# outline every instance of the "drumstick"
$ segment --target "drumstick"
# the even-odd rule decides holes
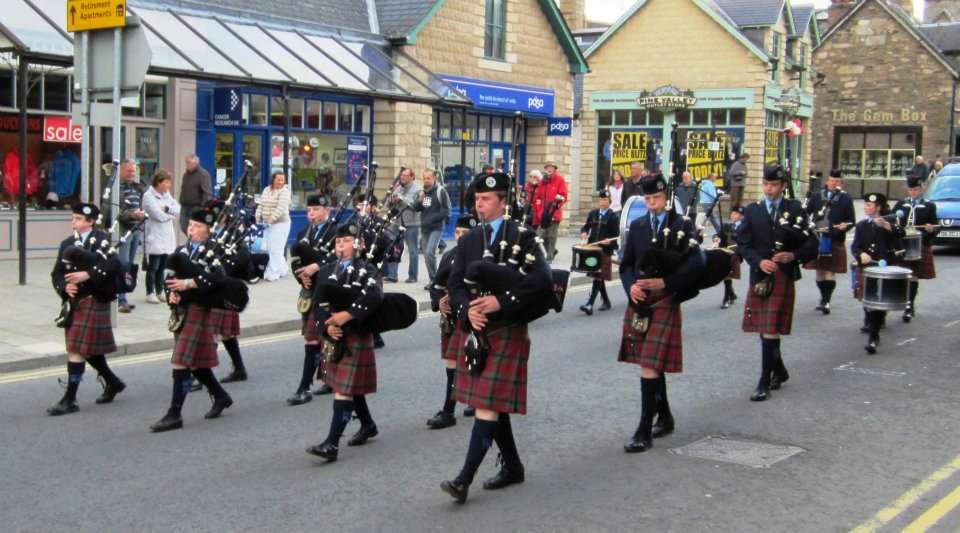
[[[605,239],[598,241],[592,243],[582,244],[582,246],[594,246],[601,245],[607,241],[608,240],[614,240],[611,238],[607,239]]]

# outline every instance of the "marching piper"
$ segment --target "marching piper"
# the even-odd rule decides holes
[[[936,206],[933,202],[925,201],[922,196],[923,192],[924,177],[911,174],[907,178],[907,186],[908,198],[897,202],[894,208],[894,213],[905,213],[898,222],[908,230],[919,230],[921,234],[921,258],[916,261],[903,262],[903,266],[911,269],[913,273],[909,286],[909,304],[902,317],[904,322],[909,322],[915,315],[915,301],[919,288],[919,280],[936,279],[936,273],[932,246],[933,240],[940,231]]]
[[[235,310],[220,308],[212,308],[213,319],[217,324],[215,330],[220,339],[223,346],[231,360],[232,370],[230,374],[220,380],[220,383],[228,383],[247,380],[247,373],[240,349],[238,338],[241,332],[240,319],[240,314]],[[248,249],[240,248],[234,256],[225,259],[224,266],[227,275],[246,281],[248,277],[250,255]],[[223,201],[218,199],[208,200],[204,206],[217,216],[218,222],[214,229],[213,236],[218,236],[225,230],[226,215],[223,211],[225,205]]]
[[[725,247],[735,246],[737,241],[737,236],[743,217],[744,207],[738,205],[732,207],[730,213],[730,221],[723,224],[723,231],[720,236],[715,236],[720,246]],[[728,309],[738,297],[734,289],[733,280],[737,280],[741,279],[741,265],[743,259],[737,248],[731,257],[732,263],[731,272],[724,281],[724,294],[721,309]]]
[[[105,252],[109,249],[110,237],[108,233],[95,230],[95,222],[101,213],[97,207],[87,202],[73,205],[71,223],[75,235],[62,241],[51,275],[53,287],[68,307],[62,317],[67,321],[58,323],[65,328],[68,380],[65,394],[59,402],[46,410],[49,415],[58,416],[79,411],[76,395],[87,363],[97,371],[104,384],[103,394],[94,401],[98,404],[110,403],[127,385],[111,371],[104,355],[116,351],[109,303],[117,298],[116,278],[121,267],[119,258],[114,254],[95,264],[79,266],[76,258],[71,258],[73,249],[84,250],[88,256],[94,257],[98,250]]]
[[[580,233],[581,240],[585,239],[589,243],[598,243],[601,248],[601,254],[599,264],[600,270],[596,273],[588,273],[587,276],[593,279],[591,291],[588,301],[585,305],[580,306],[580,310],[588,315],[593,315],[593,305],[599,293],[602,301],[598,311],[606,311],[612,307],[606,291],[605,281],[612,281],[612,255],[618,247],[617,237],[619,236],[619,215],[610,209],[610,192],[605,189],[598,192],[598,208],[590,211]]]
[[[843,183],[842,173],[838,168],[830,171],[825,188],[818,193],[811,196],[806,207],[807,216],[814,222],[821,239],[821,247],[817,258],[804,264],[804,269],[816,269],[816,283],[820,293],[820,301],[816,308],[825,315],[830,313],[831,298],[836,286],[836,275],[847,273],[846,234],[854,227],[856,220],[852,197],[842,189]],[[829,240],[829,244],[822,242],[823,239]]]

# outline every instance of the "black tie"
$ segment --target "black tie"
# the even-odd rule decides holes
[[[777,206],[775,202],[771,202],[770,205],[770,216],[771,220],[775,221],[777,217]]]
[[[493,236],[493,225],[488,225],[485,230],[486,236],[486,241],[488,249],[492,248],[494,243],[492,242]]]
[[[658,232],[659,224],[659,217],[655,215],[652,218],[652,226],[653,236],[656,237]]]

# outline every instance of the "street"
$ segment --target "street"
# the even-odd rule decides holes
[[[169,353],[112,359],[116,372],[129,386],[112,405],[93,404],[101,389],[89,367],[79,392],[80,412],[53,419],[43,411],[59,399],[62,368],[0,375],[0,488],[0,523],[5,531],[301,530],[328,531],[838,531],[900,531],[922,516],[945,515],[930,531],[956,531],[960,526],[954,491],[960,484],[956,332],[960,324],[960,251],[940,249],[937,258],[938,279],[921,283],[917,317],[907,325],[892,311],[877,356],[863,352],[862,309],[849,293],[850,274],[840,276],[830,316],[814,311],[816,292],[812,270],[799,283],[793,334],[783,340],[783,356],[792,378],[765,403],[747,401],[759,374],[760,346],[757,336],[740,332],[747,280],[735,282],[739,300],[729,310],[720,310],[721,285],[684,304],[684,373],[667,376],[677,429],[644,454],[627,455],[621,449],[636,427],[640,410],[640,368],[616,362],[625,298],[618,282],[608,284],[615,308],[589,317],[577,310],[590,286],[571,288],[562,314],[552,314],[532,324],[528,415],[511,417],[527,481],[500,491],[483,491],[481,482],[495,473],[496,448],[489,451],[464,505],[457,504],[437,486],[460,470],[473,421],[459,415],[456,427],[428,431],[424,422],[442,406],[444,378],[436,315],[424,313],[410,329],[386,334],[387,348],[377,351],[379,392],[367,399],[381,434],[362,447],[341,446],[338,462],[327,464],[303,450],[323,440],[330,423],[331,396],[292,408],[284,403],[299,381],[303,340],[293,333],[243,340],[250,381],[225,385],[236,403],[219,420],[202,419],[210,403],[205,393],[192,393],[185,402],[183,430],[153,435],[147,427],[165,414],[170,397]],[[221,349],[219,377],[229,372],[229,361]],[[347,438],[360,427],[355,420],[346,429]]]

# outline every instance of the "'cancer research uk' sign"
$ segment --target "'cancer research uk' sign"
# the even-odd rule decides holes
[[[548,136],[571,136],[572,132],[572,117],[550,117],[548,120]]]
[[[521,111],[527,114],[548,117],[554,113],[554,90],[501,83],[441,74],[441,78],[461,92],[479,108],[506,111]]]
[[[366,137],[358,137],[348,136],[347,138],[346,183],[352,185],[356,183],[362,176],[363,168],[367,163],[368,147],[368,141]]]
[[[242,94],[239,88],[214,88],[214,103],[213,107],[214,113],[214,125],[218,127],[235,127],[240,126],[242,119]]]

